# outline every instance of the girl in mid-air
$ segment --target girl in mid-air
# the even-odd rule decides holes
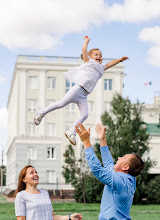
[[[87,119],[88,115],[88,110],[87,95],[90,94],[96,85],[98,81],[102,76],[104,71],[115,65],[128,59],[126,56],[116,60],[110,61],[110,62],[106,64],[102,64],[102,52],[98,49],[93,49],[88,52],[87,51],[87,47],[90,40],[88,36],[84,37],[84,42],[82,48],[82,59],[84,60],[84,64],[82,64],[78,67],[73,68],[68,71],[69,72],[64,73],[66,78],[69,82],[75,83],[75,84],[66,94],[59,102],[55,102],[51,104],[44,109],[40,108],[36,115],[34,119],[35,125],[39,125],[43,117],[48,113],[57,109],[62,108],[71,103],[76,103],[79,109],[80,113],[80,115],[76,120],[73,125],[71,129],[65,132],[66,137],[68,138],[71,143],[71,144],[76,145],[76,135],[75,126],[79,124],[77,123],[82,123]]]

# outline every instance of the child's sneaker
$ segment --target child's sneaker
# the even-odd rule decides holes
[[[40,124],[42,119],[44,116],[41,108],[40,107],[34,118],[34,122],[37,126],[38,125]]]
[[[76,137],[75,133],[74,133],[70,130],[69,130],[65,132],[65,136],[69,139],[70,143],[75,146],[76,144]]]

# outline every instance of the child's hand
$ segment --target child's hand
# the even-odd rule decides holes
[[[90,41],[90,37],[86,36],[84,38],[85,41],[89,42]]]
[[[125,60],[130,59],[126,56],[121,58],[121,62],[123,62]]]

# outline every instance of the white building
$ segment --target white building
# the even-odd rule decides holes
[[[149,146],[149,152],[145,155],[151,159],[151,160],[156,162],[156,166],[155,166],[150,169],[150,173],[153,174],[160,174],[160,135],[160,96],[156,96],[154,99],[154,103],[152,104],[145,104],[144,107],[142,117],[145,122],[147,125],[147,130],[150,135]]]
[[[67,189],[71,188],[70,185],[66,185],[62,175],[62,166],[64,163],[64,159],[63,155],[69,143],[64,134],[71,126],[79,113],[77,106],[75,104],[71,104],[64,108],[50,113],[44,118],[39,126],[35,126],[33,120],[36,112],[39,106],[44,107],[52,102],[60,100],[71,87],[72,85],[66,81],[63,73],[71,68],[81,64],[82,62],[80,58],[58,57],[26,56],[18,56],[16,63],[8,100],[8,133],[7,156],[7,187],[13,189],[17,188],[18,175],[21,169],[29,163],[36,168],[40,176],[40,187],[47,189]],[[109,110],[111,100],[116,92],[122,94],[123,84],[123,64],[119,64],[104,72],[102,79],[100,79],[93,92],[88,96],[89,116],[84,125],[91,127],[91,137],[94,142],[96,135],[93,128],[97,122],[100,122],[100,116],[105,109]],[[81,151],[80,141],[77,137],[76,155],[79,156]],[[109,61],[104,59],[104,63]]]

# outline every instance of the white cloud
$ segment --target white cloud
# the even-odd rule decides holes
[[[82,0],[78,1],[72,0],[31,0],[7,0],[5,1],[1,1],[0,6],[0,43],[6,47],[11,49],[18,48],[28,48],[45,49],[52,48],[60,43],[62,38],[65,34],[81,32],[82,31],[87,30],[88,25],[91,24],[98,25],[102,20],[102,16],[104,3],[103,0]]]
[[[6,108],[2,108],[1,110],[0,108],[0,129],[7,129],[8,119],[8,113]]]
[[[90,26],[94,27],[102,24],[103,21],[110,22],[114,21],[121,22],[144,22],[155,18],[160,17],[160,0],[125,0],[123,4],[114,4],[110,6],[103,0],[39,0],[0,0],[0,44],[10,49],[21,48],[46,49],[53,48],[59,44],[60,44],[64,35],[72,33],[78,33],[83,31],[87,31]]]
[[[160,26],[157,26],[149,28],[144,28],[139,34],[139,39],[143,42],[149,42],[151,46],[148,52],[148,57],[147,59],[149,63],[155,66],[156,66],[160,67]]]
[[[111,6],[108,11],[108,17],[110,21],[128,22],[137,23],[146,22],[153,19],[160,17],[160,1],[158,0],[124,0],[124,4],[118,4],[116,3]]]

